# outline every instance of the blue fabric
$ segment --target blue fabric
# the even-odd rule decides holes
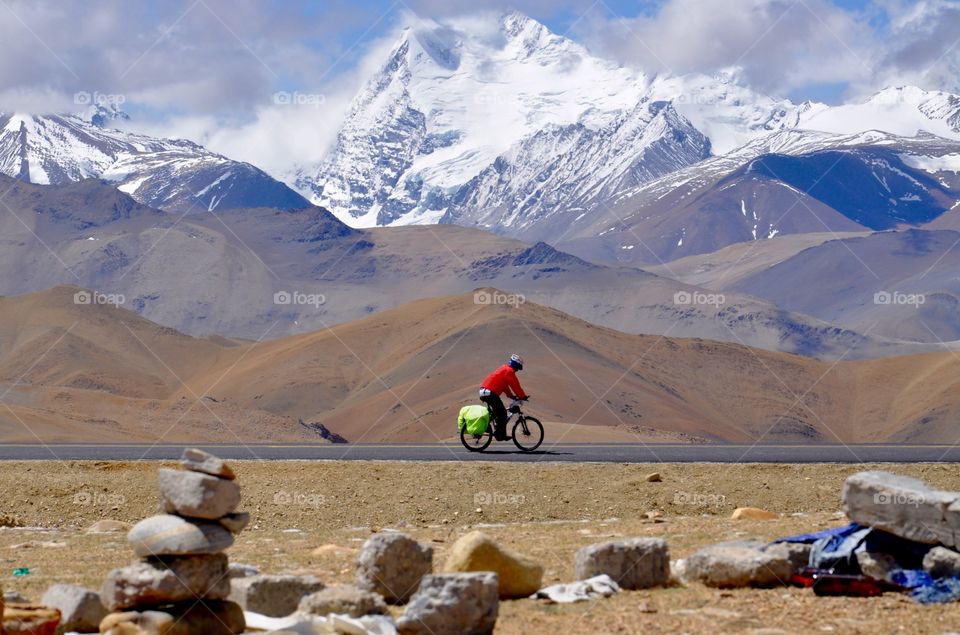
[[[902,569],[891,572],[891,579],[892,582],[908,589],[918,589],[932,586],[934,582],[933,578],[923,570],[909,569]]]
[[[772,544],[783,543],[802,543],[806,544],[813,543],[824,538],[845,534],[861,527],[855,523],[845,526],[823,530],[816,532],[796,535],[778,539]]]
[[[912,590],[910,594],[912,598],[918,602],[926,604],[954,602],[960,600],[960,579],[956,578],[942,578],[944,579],[931,580],[929,584],[917,587]]]
[[[873,530],[868,527],[862,527],[856,524],[852,524],[834,533],[822,537],[813,544],[809,562],[810,566],[843,574],[860,574],[860,569],[855,555],[855,551]]]

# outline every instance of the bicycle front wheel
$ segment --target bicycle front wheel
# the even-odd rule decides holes
[[[540,421],[534,417],[524,416],[519,419],[513,428],[513,440],[515,445],[522,451],[527,452],[531,452],[535,450],[540,446],[544,439],[544,429]]]
[[[460,431],[460,440],[464,447],[470,451],[475,452],[480,452],[486,449],[493,442],[493,435],[492,426],[488,426],[485,432],[478,436],[471,434],[466,431],[466,426],[463,426]]]

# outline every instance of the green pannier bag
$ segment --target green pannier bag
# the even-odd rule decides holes
[[[479,436],[485,433],[489,425],[490,414],[486,406],[482,405],[468,405],[460,409],[458,420],[458,429],[463,430],[465,426],[467,434]]]

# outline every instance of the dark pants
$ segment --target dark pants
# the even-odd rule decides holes
[[[508,415],[507,411],[499,395],[492,393],[489,396],[481,397],[481,401],[488,405],[492,411],[495,425],[494,430],[494,435],[497,440],[503,440],[507,433],[505,429]]]

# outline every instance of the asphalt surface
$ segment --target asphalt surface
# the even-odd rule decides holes
[[[184,447],[201,447],[223,458],[238,460],[333,460],[452,461],[480,460],[514,462],[617,462],[621,463],[696,462],[734,463],[739,462],[784,463],[960,462],[960,446],[879,444],[873,445],[754,445],[610,444],[544,444],[540,450],[529,454],[520,452],[509,442],[494,444],[482,453],[469,452],[460,445],[420,444],[295,445],[281,444],[224,445],[118,444],[44,444],[0,445],[0,460],[169,460],[179,458]]]

